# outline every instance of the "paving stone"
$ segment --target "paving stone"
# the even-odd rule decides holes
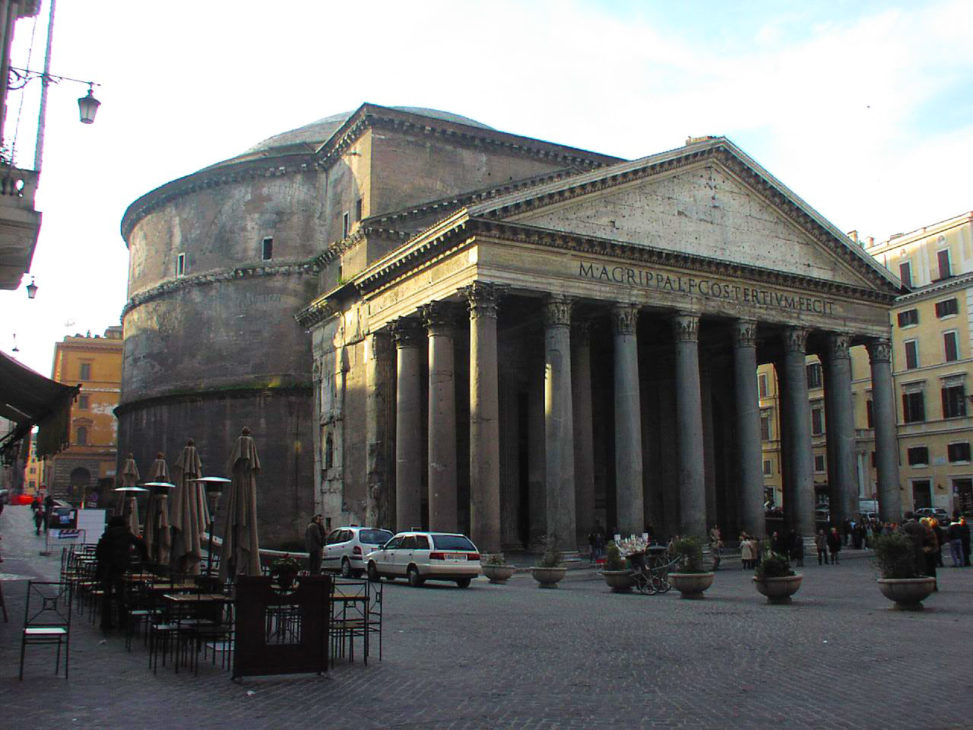
[[[320,723],[329,728],[586,728],[612,725],[635,728],[868,728],[973,727],[973,696],[968,668],[973,626],[973,569],[941,568],[941,591],[929,598],[924,613],[893,612],[874,584],[874,568],[868,558],[851,552],[840,567],[807,565],[803,585],[790,606],[769,606],[752,586],[749,572],[734,568],[719,571],[704,601],[683,601],[675,592],[654,596],[612,594],[594,570],[576,570],[555,590],[540,590],[528,573],[519,573],[502,587],[477,579],[469,589],[431,583],[417,590],[401,582],[385,586],[384,662],[341,664],[324,676],[272,677],[231,682],[229,673],[204,663],[198,677],[166,668],[153,675],[141,645],[126,653],[122,636],[104,635],[80,616],[73,630],[70,681],[53,677],[53,659],[42,647],[29,650],[24,683],[17,680],[24,580],[3,580],[11,622],[0,626],[0,698],[5,716],[31,727],[266,728]],[[0,517],[6,576],[56,576],[60,559],[40,557],[26,507],[8,507]]]

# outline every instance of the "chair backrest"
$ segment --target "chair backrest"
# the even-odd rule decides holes
[[[29,581],[27,588],[27,598],[25,604],[25,628],[58,627],[70,628],[72,612],[71,589],[71,584],[66,582],[36,581]]]

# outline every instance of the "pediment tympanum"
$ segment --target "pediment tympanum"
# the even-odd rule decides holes
[[[684,254],[860,287],[881,286],[873,272],[848,265],[847,256],[839,256],[836,249],[848,245],[837,237],[822,242],[803,229],[787,214],[717,161],[711,159],[676,170],[618,185],[603,187],[595,192],[571,196],[567,200],[518,211],[511,215],[501,215],[505,220],[543,229],[677,252]]]

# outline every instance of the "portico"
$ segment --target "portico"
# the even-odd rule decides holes
[[[364,409],[364,434],[359,436],[373,449],[393,451],[385,436],[394,433],[394,460],[369,459],[369,514],[388,515],[391,527],[469,531],[483,553],[553,542],[573,551],[597,525],[614,532],[701,535],[715,522],[730,536],[742,529],[763,535],[763,491],[756,367],[775,362],[783,395],[784,510],[787,526],[806,536],[814,532],[813,467],[804,356],[815,351],[827,362],[828,422],[841,494],[854,494],[854,432],[848,347],[869,346],[877,424],[894,409],[887,349],[888,309],[898,282],[725,138],[707,139],[673,152],[606,167],[462,208],[314,302],[304,322],[316,331],[316,356],[353,377],[360,341],[390,337],[395,347],[383,349],[386,365],[369,368],[365,388],[381,388],[394,403]],[[877,428],[883,515],[899,511],[893,418],[891,441]]]

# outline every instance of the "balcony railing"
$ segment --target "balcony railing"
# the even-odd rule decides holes
[[[39,173],[32,170],[24,170],[8,166],[0,166],[0,204],[9,207],[14,205],[21,208],[34,210],[34,201],[38,180]]]

